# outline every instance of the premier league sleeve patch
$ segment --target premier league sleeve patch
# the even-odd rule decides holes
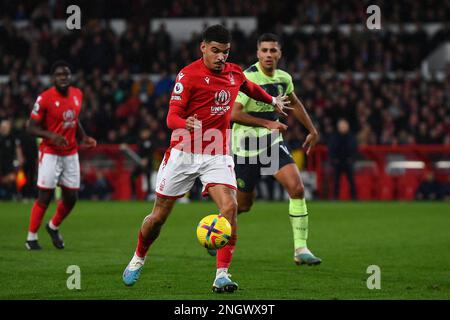
[[[177,82],[176,83],[174,87],[174,94],[181,94],[183,92],[184,88],[182,84],[183,83]]]

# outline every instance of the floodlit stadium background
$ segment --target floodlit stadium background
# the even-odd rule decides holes
[[[427,1],[423,3],[407,1],[200,1],[97,0],[93,1],[1,1],[0,6],[0,119],[12,120],[13,133],[22,143],[25,161],[14,160],[18,191],[12,194],[0,192],[2,199],[25,199],[35,197],[36,143],[22,132],[37,94],[49,86],[48,68],[57,59],[65,59],[72,65],[75,76],[74,84],[85,92],[85,107],[80,117],[87,132],[98,140],[100,146],[94,151],[81,150],[82,176],[81,197],[87,199],[152,199],[155,174],[170,137],[165,122],[169,97],[177,71],[199,57],[199,34],[206,24],[223,23],[233,31],[233,42],[229,61],[237,63],[244,68],[255,62],[256,38],[263,32],[274,32],[282,36],[283,58],[279,67],[293,75],[297,95],[301,98],[321,135],[320,144],[307,159],[301,147],[306,131],[292,115],[285,121],[290,127],[285,136],[304,179],[307,199],[333,199],[333,168],[328,158],[327,147],[338,119],[347,118],[360,148],[355,163],[355,179],[359,200],[411,200],[418,197],[417,190],[422,182],[438,184],[439,194],[433,198],[449,200],[450,144],[450,22],[448,1]],[[287,196],[270,177],[262,180],[258,188],[258,199],[283,199]],[[68,30],[66,26],[66,8],[73,3],[81,8],[81,30]],[[366,22],[370,15],[365,9],[374,4],[380,7],[381,29],[368,30]],[[341,177],[338,199],[350,199],[350,192],[347,180]],[[192,200],[200,199],[200,184],[196,185],[188,197]],[[147,164],[143,169],[138,166],[143,157]]]

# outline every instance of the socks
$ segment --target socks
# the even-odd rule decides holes
[[[29,232],[33,234],[37,233],[38,230],[41,224],[46,211],[47,207],[46,205],[40,203],[36,200],[31,210],[31,213],[29,227]]]
[[[217,249],[216,263],[217,269],[225,268],[228,269],[231,263],[232,257],[235,247],[237,239],[237,235],[233,234],[230,239],[228,244],[226,245],[222,248],[218,250]]]
[[[56,231],[57,229],[58,231],[59,227],[54,225],[52,222],[52,220],[50,220],[49,223],[49,228]]]
[[[146,239],[144,239],[144,238],[140,230],[139,229],[138,241],[135,253],[135,255],[139,257],[140,258],[145,258],[146,255],[152,243],[152,240]]]
[[[129,270],[133,271],[138,269],[143,266],[145,262],[145,258],[142,258],[136,255],[136,252],[133,257],[128,266]]]
[[[306,244],[308,236],[308,216],[306,204],[304,197],[303,199],[290,199],[289,206],[289,214],[292,227],[293,231],[294,245],[295,249],[302,248],[307,246]]]
[[[56,229],[57,229],[65,218],[66,218],[73,208],[74,205],[69,205],[63,202],[64,201],[59,201],[55,215],[52,217],[51,222]]]
[[[31,241],[38,240],[38,236],[37,233],[29,232],[28,231],[27,241]]]
[[[217,278],[223,274],[223,273],[228,274],[228,268],[218,268],[216,272],[216,278]]]

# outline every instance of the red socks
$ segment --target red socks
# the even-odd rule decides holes
[[[53,225],[57,227],[61,224],[64,219],[66,218],[73,208],[74,205],[68,205],[62,201],[59,201],[56,212],[51,221],[52,221]]]
[[[222,268],[226,268],[228,269],[231,263],[232,257],[235,247],[237,239],[237,235],[235,234],[230,237],[229,243],[222,248],[218,250],[217,251],[216,263],[217,269]]]
[[[138,241],[136,249],[136,255],[141,258],[145,258],[146,255],[153,241],[148,239],[144,239],[144,238],[140,230],[139,229]]]
[[[36,200],[31,210],[30,222],[29,227],[29,231],[36,234],[40,226],[46,211],[47,207],[46,205],[40,203]]]

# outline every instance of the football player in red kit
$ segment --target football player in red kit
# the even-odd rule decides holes
[[[228,272],[237,238],[237,219],[236,182],[233,159],[228,153],[231,110],[238,92],[242,91],[256,100],[273,105],[278,112],[285,114],[283,110],[288,103],[286,97],[272,97],[257,85],[247,80],[242,70],[238,65],[226,62],[230,49],[231,36],[229,31],[221,25],[214,25],[203,31],[203,40],[200,46],[203,57],[180,70],[170,100],[167,122],[168,127],[173,130],[170,145],[159,168],[156,185],[156,200],[151,214],[146,217],[139,231],[137,247],[134,255],[123,273],[123,282],[130,287],[139,279],[148,249],[158,236],[162,226],[168,217],[176,200],[190,190],[196,178],[200,178],[203,185],[203,195],[208,194],[216,204],[220,213],[232,224],[232,235],[228,244],[217,251],[216,262],[217,269],[213,287],[214,292],[234,292],[238,287],[237,283],[231,280]]]
[[[77,200],[80,183],[80,168],[78,156],[78,141],[90,148],[96,147],[96,140],[86,135],[78,119],[82,107],[83,95],[80,89],[70,85],[71,77],[71,71],[68,64],[63,61],[56,61],[51,68],[51,74],[54,86],[43,92],[39,95],[32,110],[27,129],[28,133],[43,139],[39,148],[39,161],[37,185],[39,190],[38,198],[32,207],[28,234],[25,246],[30,250],[38,250],[42,249],[38,242],[37,233],[57,184],[62,188],[62,200],[58,203],[56,212],[52,218],[46,225],[46,229],[50,236],[55,247],[59,249],[64,249],[64,243],[59,231],[60,224],[72,210]]]

